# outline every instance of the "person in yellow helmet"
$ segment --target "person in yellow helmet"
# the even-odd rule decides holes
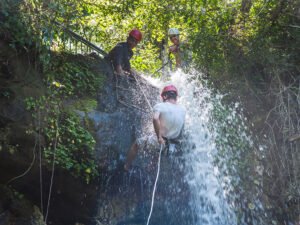
[[[186,42],[180,41],[180,33],[178,29],[176,28],[170,28],[168,32],[168,37],[169,35],[170,40],[173,44],[173,45],[169,47],[169,53],[173,54],[175,58],[176,62],[176,68],[183,68],[183,69],[187,68],[191,61],[191,51],[189,50],[189,46]]]

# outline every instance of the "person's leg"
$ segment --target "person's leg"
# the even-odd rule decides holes
[[[126,161],[124,165],[124,169],[126,170],[130,170],[129,169],[133,160],[135,159],[138,152],[138,146],[136,142],[136,140],[132,145],[127,155],[127,157]]]

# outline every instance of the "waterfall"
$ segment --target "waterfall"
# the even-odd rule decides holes
[[[190,141],[194,143],[194,147],[192,150],[186,149],[187,153],[185,156],[186,164],[185,179],[187,180],[191,194],[191,200],[189,205],[192,209],[196,217],[195,225],[233,225],[237,224],[235,216],[232,210],[226,202],[226,193],[223,191],[221,182],[218,178],[218,169],[213,164],[213,155],[215,151],[217,151],[214,137],[215,137],[210,128],[210,120],[213,107],[211,91],[201,83],[198,77],[187,77],[190,76],[179,71],[172,75],[171,81],[179,90],[179,95],[180,95],[178,103],[184,105],[187,110],[186,124],[185,128],[189,135]]]
[[[246,119],[240,112],[239,103],[235,103],[231,108],[226,108],[222,103],[223,96],[212,92],[199,73],[195,72],[187,74],[179,70],[171,76],[169,81],[156,83],[161,88],[167,84],[172,83],[178,88],[179,94],[178,104],[185,106],[187,113],[185,128],[189,141],[194,144],[185,146],[184,162],[185,160],[184,177],[185,181],[188,185],[190,194],[188,205],[189,209],[188,211],[189,217],[193,217],[192,224],[197,225],[225,225],[248,224],[264,224],[263,217],[266,216],[259,198],[261,191],[257,186],[262,185],[262,181],[261,176],[256,176],[255,180],[248,171],[252,164],[257,164],[257,170],[261,170],[261,166],[255,161],[249,163],[250,165],[242,170],[236,164],[244,162],[249,154],[255,154],[255,147],[245,123]],[[249,180],[253,179],[249,193],[245,194],[241,184],[240,174],[247,174]],[[213,116],[218,111],[222,111],[223,114],[217,119]],[[235,193],[237,187],[241,189],[239,193]],[[260,152],[263,146],[258,146]],[[222,115],[227,117],[221,119]],[[231,132],[224,132],[224,129]],[[257,184],[253,186],[253,182]]]
[[[161,170],[158,180],[152,216],[149,224],[156,225],[264,225],[262,218],[265,214],[260,199],[260,191],[258,187],[262,185],[262,179],[254,175],[253,168],[262,169],[253,156],[257,157],[256,150],[262,147],[257,148],[252,140],[251,134],[247,131],[245,120],[238,103],[228,108],[222,104],[223,96],[212,91],[198,73],[186,74],[179,70],[172,75],[168,81],[162,81],[149,77],[143,77],[154,86],[161,89],[168,84],[172,84],[177,87],[179,94],[178,103],[184,106],[187,111],[185,129],[185,140],[182,147],[183,154],[179,156],[163,156],[161,162]],[[106,193],[112,192],[113,196],[105,194],[99,200],[99,206],[96,218],[97,224],[116,224],[120,225],[129,224],[146,224],[148,214],[150,210],[152,192],[156,173],[157,161],[153,158],[146,156],[150,151],[152,156],[159,153],[154,149],[143,148],[135,161],[136,165],[129,173],[121,175],[117,173],[106,180]],[[136,102],[146,96],[157,96],[149,89],[143,97],[137,90],[136,96],[130,98]],[[150,113],[142,124],[154,132]],[[115,191],[110,191],[114,185]]]

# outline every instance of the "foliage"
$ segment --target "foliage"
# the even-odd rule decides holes
[[[43,154],[48,165],[50,165],[54,159],[56,164],[65,169],[70,170],[73,175],[83,177],[88,182],[98,174],[96,164],[94,160],[94,149],[95,141],[91,134],[83,127],[78,116],[69,112],[65,112],[61,110],[61,102],[57,100],[57,96],[42,96],[41,98],[35,99],[31,97],[25,100],[27,110],[32,110],[35,123],[29,133],[34,131],[45,137],[46,141],[45,145],[41,146],[43,149]]]
[[[51,63],[47,67],[47,71],[45,71],[46,78],[46,83],[51,84],[57,87],[59,91],[60,95],[67,97],[74,97],[91,96],[95,97],[97,92],[103,83],[104,77],[91,71],[89,66],[85,61],[81,61],[75,58],[69,60],[68,57],[63,55],[59,55],[51,57]]]
[[[18,46],[25,48],[34,48],[38,52],[43,67],[48,74],[48,84],[58,87],[60,93],[68,96],[72,95],[81,96],[85,90],[94,92],[95,89],[88,89],[95,77],[87,71],[85,65],[74,65],[73,63],[49,64],[51,58],[48,50],[56,51],[65,50],[69,47],[77,49],[77,44],[71,41],[59,26],[53,22],[58,22],[108,51],[117,43],[126,39],[128,31],[135,27],[140,29],[143,33],[144,38],[135,50],[135,54],[132,63],[135,68],[150,73],[154,71],[161,66],[160,55],[163,40],[169,44],[167,37],[167,30],[171,27],[177,27],[182,31],[181,39],[188,39],[193,49],[193,56],[196,66],[208,74],[211,79],[224,81],[224,77],[231,80],[244,80],[254,85],[262,84],[267,94],[263,93],[269,99],[276,99],[275,103],[269,102],[273,107],[270,111],[268,119],[279,115],[280,119],[273,121],[267,121],[270,126],[270,148],[275,149],[269,153],[269,161],[276,159],[282,160],[278,165],[268,165],[271,171],[275,171],[269,179],[280,180],[280,189],[293,190],[293,186],[299,186],[299,160],[294,161],[293,157],[299,158],[298,144],[289,144],[277,145],[275,140],[288,140],[289,136],[299,132],[299,66],[300,56],[299,51],[300,41],[299,14],[300,2],[296,0],[225,0],[221,1],[211,0],[168,0],[164,1],[152,0],[87,0],[83,1],[71,0],[46,1],[38,0],[5,0],[0,2],[0,33],[10,40],[10,44],[18,50]],[[282,191],[276,191],[272,196],[281,195],[276,206],[284,210],[282,205],[286,196],[292,196]],[[242,147],[247,147],[235,139],[233,134],[231,141]],[[287,159],[283,160],[272,155],[283,155],[285,159],[287,151]],[[83,75],[81,71],[89,77],[87,81],[82,80]],[[297,207],[299,207],[299,200],[295,200]],[[291,171],[286,177],[285,170]],[[275,175],[281,171],[279,179]],[[298,199],[294,194],[292,199]]]
[[[10,154],[14,154],[17,150],[18,144],[12,145],[9,141],[8,137],[11,133],[12,132],[11,129],[6,127],[7,128],[0,128],[0,152],[2,151],[6,151],[10,153]]]
[[[254,137],[246,127],[247,121],[243,120],[244,116],[237,103],[233,106],[224,106],[218,101],[214,100],[214,109],[210,119],[211,119],[211,130],[215,135],[215,142],[218,150],[214,155],[214,164],[218,167],[223,181],[223,187],[228,195],[227,197],[236,212],[238,224],[243,224],[246,222],[252,224],[269,224],[268,218],[266,218],[267,214],[261,213],[265,211],[263,203],[262,205],[263,199],[261,199],[263,179],[261,170],[262,171],[263,166],[261,162],[264,156],[260,146],[256,146],[250,137]]]
[[[82,98],[75,101],[71,104],[65,107],[65,110],[71,112],[75,110],[79,110],[83,112],[89,112],[96,109],[97,105],[97,101],[93,98]]]
[[[17,44],[21,46],[25,46],[32,45],[36,41],[38,41],[37,37],[32,32],[31,28],[27,27],[30,24],[31,16],[27,14],[29,10],[23,14],[20,14],[19,11],[21,6],[18,0],[13,1],[9,1],[5,0],[0,2],[0,19],[1,17],[0,24],[0,32],[4,37],[8,37],[12,41],[11,46],[15,46],[17,42]]]
[[[44,149],[45,158],[50,162],[54,154],[55,154],[56,163],[61,167],[71,171],[75,176],[80,176],[85,177],[88,184],[90,179],[98,174],[97,169],[96,163],[94,159],[94,149],[95,141],[91,134],[81,126],[79,118],[74,115],[70,114],[65,114],[63,113],[60,119],[56,125],[54,120],[50,121],[50,127],[45,128],[45,133],[47,137],[47,141],[49,142],[49,146]],[[50,142],[57,138],[56,149],[54,150],[53,142]],[[56,132],[60,135],[56,138]]]
[[[15,1],[14,7],[9,7],[8,1],[4,1],[2,11],[6,22],[2,24],[4,30],[8,29],[11,35],[16,35],[12,39],[21,43],[28,42],[50,47],[56,44],[68,45],[69,40],[65,34],[53,21],[59,22],[108,51],[117,43],[126,39],[128,31],[135,27],[141,29],[144,37],[142,42],[137,48],[133,63],[136,68],[149,72],[155,70],[160,64],[159,55],[162,39],[168,42],[167,31],[169,27],[179,27],[182,32],[182,39],[188,38],[193,47],[194,58],[198,66],[212,74],[220,75],[225,72],[230,73],[234,72],[238,74],[246,69],[251,72],[256,64],[260,65],[266,63],[266,67],[275,61],[283,63],[288,62],[292,67],[299,59],[298,48],[300,39],[298,23],[299,19],[298,11],[299,3],[294,0],[286,1],[242,0],[230,1],[196,0],[191,1],[179,0],[171,1],[143,0],[109,1],[105,0],[89,1],[67,1],[63,0],[46,2],[39,0]],[[259,71],[261,76],[267,76],[268,72]]]
[[[96,163],[94,159],[94,150],[95,140],[86,126],[86,120],[81,121],[79,117],[73,113],[75,109],[79,110],[84,109],[84,111],[89,110],[96,106],[95,101],[91,101],[87,96],[95,98],[96,93],[103,83],[103,77],[90,70],[90,65],[79,57],[72,58],[68,55],[53,55],[50,62],[45,70],[44,79],[47,89],[47,93],[45,96],[33,98],[34,97],[27,98],[25,101],[27,109],[31,111],[35,122],[30,132],[37,132],[45,137],[45,144],[43,147],[43,154],[49,166],[54,159],[56,164],[65,169],[70,171],[74,176],[78,176],[84,178],[88,182],[98,174]],[[65,100],[68,98],[71,102],[76,99],[75,103],[71,106],[65,106]],[[83,97],[84,99],[78,100]]]

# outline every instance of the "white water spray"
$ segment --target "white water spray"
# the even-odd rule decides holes
[[[218,170],[213,166],[212,159],[212,154],[216,149],[214,135],[209,129],[209,122],[210,114],[213,108],[211,100],[211,91],[203,86],[197,79],[190,77],[178,70],[167,83],[171,83],[177,87],[179,92],[179,98],[178,103],[186,107],[187,111],[186,125],[185,128],[190,135],[191,140],[195,145],[195,149],[191,150],[186,155],[187,168],[186,173],[186,179],[189,185],[191,193],[191,199],[190,206],[193,210],[196,218],[194,224],[197,225],[235,225],[237,222],[234,214],[227,203],[225,193],[222,188],[221,182],[218,179]],[[159,86],[163,87],[166,83],[160,83]]]

